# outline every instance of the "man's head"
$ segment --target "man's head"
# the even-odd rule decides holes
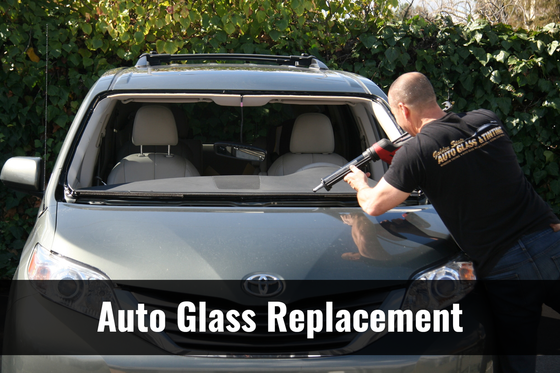
[[[413,136],[418,133],[423,125],[433,120],[441,118],[445,114],[437,104],[436,97],[432,85],[426,76],[418,72],[410,72],[402,75],[394,81],[389,90],[388,98],[391,109],[399,125]]]

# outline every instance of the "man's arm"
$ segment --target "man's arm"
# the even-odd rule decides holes
[[[352,172],[345,176],[344,180],[354,189],[358,192],[357,197],[359,204],[366,213],[374,216],[378,216],[399,205],[409,197],[410,193],[403,192],[387,183],[383,177],[373,189],[367,185],[367,175],[354,166],[350,166]]]

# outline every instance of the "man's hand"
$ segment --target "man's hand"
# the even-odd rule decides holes
[[[358,192],[357,195],[358,203],[367,214],[375,216],[381,215],[390,209],[396,207],[406,199],[410,194],[399,190],[387,183],[383,177],[374,188],[369,187],[367,182],[369,175],[363,172],[354,166],[350,166],[351,173],[347,174],[344,179],[352,188]]]
[[[369,171],[367,174],[363,172],[356,167],[351,164],[350,169],[352,172],[348,174],[344,177],[344,181],[348,183],[353,189],[359,192],[361,189],[369,187],[367,179],[370,175]]]

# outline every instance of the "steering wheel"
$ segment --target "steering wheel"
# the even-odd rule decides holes
[[[301,171],[313,168],[324,167],[329,167],[340,168],[341,166],[336,164],[325,162],[316,162],[318,163],[313,163],[306,165],[295,171],[296,173]]]

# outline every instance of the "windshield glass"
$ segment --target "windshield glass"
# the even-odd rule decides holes
[[[153,96],[148,97],[116,95],[100,101],[83,127],[67,173],[67,186],[75,196],[101,196],[109,194],[124,197],[149,197],[154,195],[183,198],[189,195],[205,195],[223,199],[234,199],[242,196],[256,199],[273,196],[280,199],[290,196],[313,198],[347,195],[355,199],[353,190],[343,182],[337,184],[329,191],[312,192],[321,180],[359,155],[374,142],[390,133],[398,133],[391,116],[382,105],[363,98],[331,97],[278,97],[227,95]],[[372,185],[382,176],[386,166],[372,162],[364,167],[371,173]],[[376,117],[385,122],[381,127]]]

